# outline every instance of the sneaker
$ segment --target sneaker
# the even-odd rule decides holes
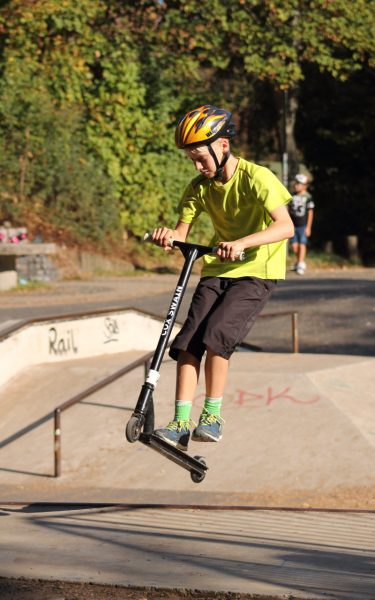
[[[164,440],[173,446],[181,450],[186,451],[188,447],[188,443],[190,438],[190,420],[182,420],[176,421],[172,420],[165,428],[158,429],[154,431],[154,435]]]
[[[201,414],[198,425],[193,431],[192,436],[192,440],[202,442],[217,442],[221,440],[222,436],[223,423],[224,423],[223,419],[219,416],[211,414],[205,411]]]
[[[290,267],[290,271],[294,272],[297,271],[297,264],[295,264]]]
[[[298,262],[296,269],[296,273],[299,275],[304,275],[306,267],[306,263],[304,262],[300,262],[299,264]]]

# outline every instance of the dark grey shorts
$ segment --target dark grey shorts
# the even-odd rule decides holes
[[[187,351],[200,361],[206,349],[210,348],[213,352],[225,358],[229,359],[235,348],[247,336],[257,317],[265,305],[277,281],[261,279],[256,277],[230,278],[208,277],[201,279],[194,293],[186,321],[170,347],[169,356],[176,361],[180,350]]]

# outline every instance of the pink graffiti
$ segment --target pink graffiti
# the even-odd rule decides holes
[[[291,388],[287,387],[280,391],[275,391],[272,387],[268,387],[264,393],[256,393],[237,388],[236,392],[227,397],[227,404],[232,404],[238,407],[258,408],[262,406],[269,406],[274,403],[280,401],[285,400],[293,404],[300,405],[314,404],[320,401],[320,395],[315,395],[309,398],[302,399],[297,397],[291,393]],[[205,395],[201,394],[194,398],[193,404],[196,406],[200,405],[204,399]]]

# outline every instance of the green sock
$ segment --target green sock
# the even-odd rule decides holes
[[[186,421],[190,419],[190,414],[192,406],[192,402],[190,401],[186,401],[176,400],[175,405],[175,412],[174,421]]]
[[[222,397],[220,398],[213,398],[205,396],[204,407],[204,409],[207,413],[219,416],[221,415],[221,407],[223,399]]]

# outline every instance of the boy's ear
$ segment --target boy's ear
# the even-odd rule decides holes
[[[227,138],[220,138],[221,143],[222,145],[222,149],[224,150],[228,150],[230,146],[229,139]]]

